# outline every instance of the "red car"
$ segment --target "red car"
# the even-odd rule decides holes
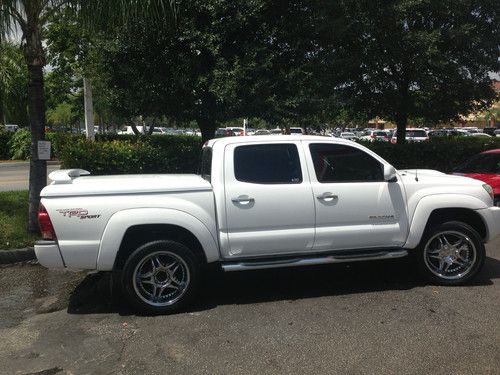
[[[474,156],[454,170],[453,174],[460,175],[480,180],[488,184],[493,188],[495,205],[500,207],[500,149],[486,151]]]

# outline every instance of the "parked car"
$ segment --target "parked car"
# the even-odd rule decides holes
[[[290,127],[290,134],[305,134],[305,132],[303,128],[299,127]]]
[[[429,140],[429,136],[428,136],[426,131],[422,129],[416,129],[408,128],[410,129],[406,129],[406,133],[405,138],[407,142],[421,142]],[[394,144],[397,143],[397,138],[396,133],[392,136],[391,141]]]
[[[496,149],[477,154],[458,167],[454,170],[453,174],[473,178],[485,182],[493,188],[494,200],[494,204],[500,207],[500,149]]]
[[[43,240],[36,243],[35,251],[40,264],[46,267],[111,271],[129,301],[141,309],[156,313],[174,312],[186,305],[195,297],[203,271],[208,265],[217,266],[226,272],[368,260],[394,259],[414,254],[420,270],[431,282],[448,285],[458,285],[470,280],[481,270],[485,257],[484,243],[500,234],[500,207],[493,207],[493,189],[484,182],[429,170],[395,170],[393,166],[366,147],[346,140],[315,136],[286,136],[236,137],[209,140],[203,148],[200,174],[92,176],[87,171],[76,169],[55,171],[50,174],[51,184],[42,190],[39,219]]]
[[[485,138],[492,137],[492,136],[486,133],[478,132],[474,133],[471,133],[471,136],[476,137],[481,137]]]
[[[496,137],[500,137],[500,129],[498,129],[494,131],[494,133]]]
[[[447,137],[451,135],[449,131],[445,129],[436,129],[438,130],[433,130],[429,131],[427,135],[428,135],[429,138],[442,137]]]
[[[269,130],[263,129],[257,129],[259,130],[255,130],[253,135],[268,135],[270,134]]]
[[[17,132],[19,129],[19,125],[11,124],[5,124],[4,127],[7,132]]]
[[[225,128],[228,129],[232,131],[234,136],[244,136],[245,134],[244,128],[240,127],[229,127]]]
[[[215,138],[228,137],[233,136],[235,135],[233,131],[231,129],[227,128],[220,128],[216,130],[215,134]]]
[[[365,134],[358,139],[372,142],[376,141],[387,142],[389,141],[389,137],[387,132],[386,131],[378,130],[370,130],[366,132],[365,133]]]
[[[270,135],[282,135],[283,133],[281,129],[280,128],[277,128],[269,130]]]
[[[498,128],[490,127],[486,127],[483,129],[483,133],[485,133],[491,136],[495,136],[495,132],[497,129]]]
[[[339,136],[340,138],[349,140],[354,141],[358,139],[358,138],[354,133],[350,132],[341,132]]]

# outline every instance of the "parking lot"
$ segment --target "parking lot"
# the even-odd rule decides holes
[[[191,310],[172,316],[139,316],[119,302],[111,302],[108,276],[103,274],[47,270],[37,265],[28,264],[5,267],[0,271],[0,374],[126,374],[149,373],[157,374],[312,373],[387,373],[500,374],[500,238],[487,247],[488,256],[484,270],[472,285],[460,287],[438,287],[424,284],[419,280],[409,259],[396,261],[221,274],[211,274],[197,304]]]

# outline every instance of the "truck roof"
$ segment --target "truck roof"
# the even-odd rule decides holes
[[[296,141],[329,141],[333,143],[346,144],[353,144],[354,142],[348,140],[337,138],[330,137],[326,136],[318,136],[295,134],[290,135],[270,135],[248,136],[239,136],[219,138],[209,140],[206,144],[207,147],[212,147],[216,144],[223,146],[230,144],[242,143],[263,142],[267,142],[271,143],[273,142]]]

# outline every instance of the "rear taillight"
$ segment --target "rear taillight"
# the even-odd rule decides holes
[[[53,241],[57,240],[57,238],[52,223],[48,214],[48,213],[43,205],[44,204],[40,204],[38,216],[39,225],[41,233],[43,240],[48,240]]]
[[[377,137],[373,134],[371,134],[371,138],[374,139]]]

